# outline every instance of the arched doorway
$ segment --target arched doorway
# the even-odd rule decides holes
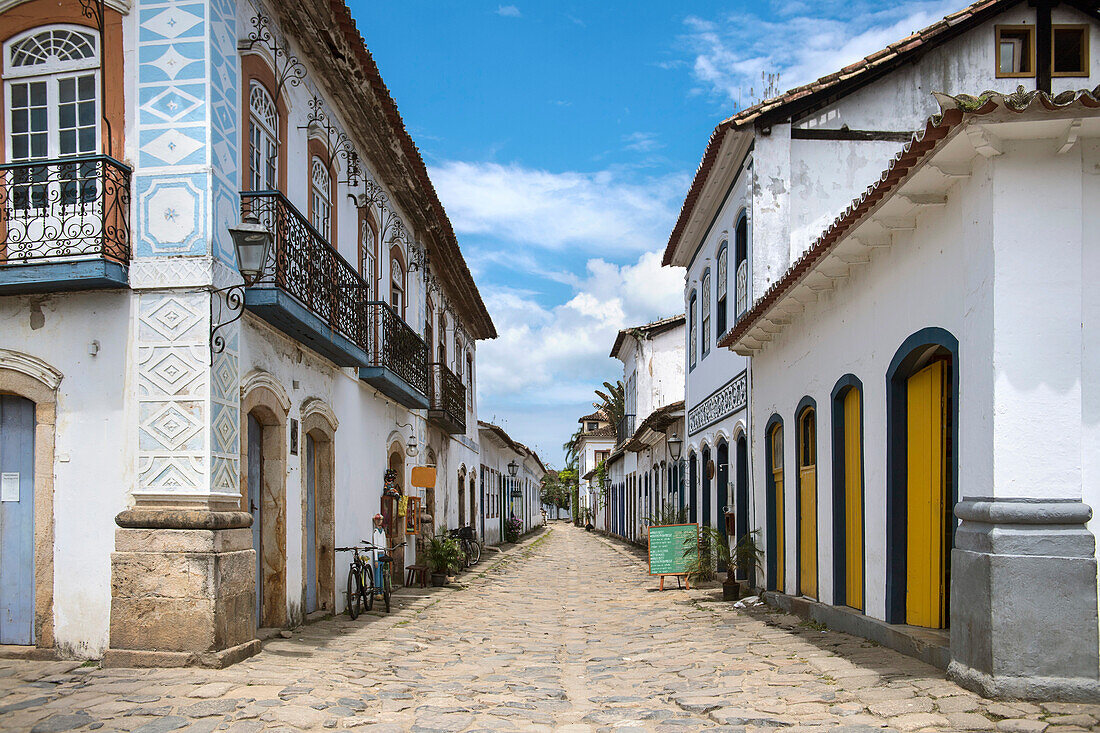
[[[860,610],[864,609],[864,517],[862,383],[853,375],[846,375],[837,382],[832,393],[833,413],[833,551],[834,603]]]
[[[336,420],[330,409],[318,400],[311,400],[303,407],[301,428],[304,434],[302,457],[303,465],[303,516],[304,608],[306,613],[323,610],[332,612],[335,608],[335,574],[334,439]]]
[[[716,447],[716,493],[717,523],[722,536],[723,543],[729,548],[730,534],[727,517],[732,509],[729,494],[729,446],[725,440],[721,438]],[[718,568],[721,572],[726,570],[725,564],[721,563]]]
[[[735,501],[736,533],[735,543],[741,542],[749,532],[748,459],[747,440],[743,432],[737,439],[736,444]],[[753,573],[753,581],[756,581],[756,569],[751,567],[738,567],[738,579],[749,579],[749,572]]]
[[[478,530],[478,513],[477,509],[478,505],[476,486],[477,488],[476,477],[476,473],[472,470],[469,476],[468,498],[469,500],[469,522],[476,536]]]
[[[396,473],[395,484],[402,496],[406,494],[405,481],[405,455],[403,446],[395,440],[390,446],[387,467]],[[404,541],[404,522],[399,518],[395,516],[387,532],[387,542],[391,547]],[[404,571],[404,552],[392,553],[393,560],[392,567],[392,578],[395,586],[401,583]]]
[[[688,466],[688,470],[689,474],[688,478],[689,484],[688,490],[689,518],[689,523],[697,523],[697,486],[698,460],[697,455],[694,451],[689,455]]]
[[[796,412],[798,433],[797,452],[798,467],[797,482],[797,541],[799,549],[798,566],[798,588],[801,595],[816,599],[817,595],[817,434],[816,405],[812,399],[804,398]]]
[[[268,374],[260,373],[246,379],[241,401],[244,429],[241,436],[242,496],[243,509],[252,515],[253,548],[256,553],[256,590],[255,609],[257,627],[279,627],[287,624],[286,553],[286,418],[290,403],[282,387]]]
[[[767,584],[769,590],[785,591],[785,524],[783,427],[781,418],[774,414],[767,424],[765,435],[766,473],[767,491],[766,502],[767,536],[766,540]]]
[[[466,524],[466,491],[465,487],[466,475],[465,477],[466,470],[464,466],[459,469],[457,478],[458,500],[458,527],[464,527]]]
[[[701,468],[702,474],[702,526],[707,527],[711,526],[712,512],[712,492],[711,488],[714,475],[714,465],[711,459],[711,451],[709,446],[704,446],[701,453],[702,459],[702,464]]]
[[[3,492],[0,504],[0,644],[31,645],[35,643],[35,452],[36,404],[30,400],[18,395],[0,394],[0,471],[3,475]]]
[[[894,356],[887,373],[887,461],[887,600],[888,622],[933,628],[946,628],[949,624],[950,557],[955,527],[953,509],[957,498],[958,416],[958,340],[941,328],[926,328],[909,337]]]

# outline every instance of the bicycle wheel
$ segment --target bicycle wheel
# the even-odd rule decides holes
[[[375,591],[373,566],[368,565],[363,566],[362,574],[364,581],[362,585],[363,589],[363,606],[366,612],[370,612],[373,608]]]
[[[347,606],[347,612],[352,620],[356,619],[360,613],[360,605],[362,594],[362,589],[359,575],[353,565],[349,570],[347,582],[346,598]]]
[[[469,552],[471,560],[470,565],[472,566],[478,564],[481,558],[481,551],[480,544],[475,540],[468,541],[469,548]]]
[[[390,569],[386,568],[383,573],[383,595],[386,613],[389,613],[391,609],[391,604],[392,582]]]

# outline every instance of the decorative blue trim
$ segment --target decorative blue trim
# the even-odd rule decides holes
[[[100,258],[90,260],[63,262],[43,262],[34,264],[0,265],[0,296],[7,295],[100,289],[125,289],[129,287],[127,266],[107,259]]]
[[[887,623],[904,624],[906,619],[907,554],[907,380],[915,371],[915,366],[929,350],[937,348],[947,352],[951,365],[950,404],[948,419],[950,426],[950,475],[948,483],[948,508],[951,518],[951,544],[952,548],[957,524],[952,511],[958,496],[959,342],[947,329],[928,326],[907,337],[895,354],[886,373],[887,412],[886,571],[886,619]]]
[[[781,512],[784,508],[776,506],[775,495],[775,486],[772,459],[772,441],[773,429],[777,424],[783,430],[783,419],[775,412],[768,420],[765,427],[765,444],[766,524],[767,528],[766,551],[766,581],[767,589],[783,592],[782,579],[778,577],[777,553],[780,539],[777,535],[776,523],[777,519],[777,511]]]
[[[857,391],[860,408],[860,423],[858,427],[860,443],[860,520],[863,608],[866,604],[866,538],[865,515],[865,451],[863,386],[858,377],[849,373],[838,380],[831,393],[832,413],[832,459],[833,463],[832,480],[834,605],[843,606],[847,604],[846,552],[847,548],[845,440],[847,427],[845,423],[844,402],[850,390]]]
[[[814,489],[816,498],[819,459],[818,454],[818,415],[816,402],[812,397],[804,396],[799,402],[796,408],[793,435],[795,442],[795,484],[796,506],[796,552],[798,560],[795,564],[796,570],[796,589],[801,595],[802,579],[801,546],[802,534],[802,517],[801,506],[802,498],[801,483],[802,417],[807,410],[812,410],[814,414],[814,435],[815,485]],[[818,541],[815,541],[814,546],[816,576],[815,581],[816,592],[820,595],[820,577]],[[815,500],[815,510],[813,518],[816,539],[817,513],[817,504]]]

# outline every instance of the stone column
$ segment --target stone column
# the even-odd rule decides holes
[[[1003,142],[1003,154],[984,163],[990,175],[990,211],[976,211],[980,227],[991,229],[969,246],[970,305],[962,341],[974,350],[961,352],[960,499],[954,512],[961,521],[952,555],[951,600],[951,676],[965,686],[992,697],[1100,701],[1096,544],[1086,525],[1093,512],[1083,500],[1087,486],[1081,460],[1089,451],[1082,398],[1085,366],[1081,307],[1086,286],[1083,262],[1082,161],[1079,146],[1059,156],[1051,141]]]
[[[152,0],[136,2],[138,53],[133,56],[142,93],[136,105],[136,134],[129,136],[128,158],[137,162],[134,179],[134,255],[129,274],[134,295],[129,409],[137,448],[131,507],[118,515],[112,574],[110,641],[104,664],[129,666],[224,665],[255,652],[254,583],[255,554],[252,548],[249,513],[240,510],[238,325],[221,329],[226,348],[217,354],[211,347],[211,327],[231,317],[219,290],[240,281],[228,228],[240,220],[237,187],[239,92],[235,5],[227,0],[201,0],[185,7]]]

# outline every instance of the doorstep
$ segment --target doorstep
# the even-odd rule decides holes
[[[60,656],[55,648],[49,647],[40,647],[29,645],[22,645],[0,644],[0,658],[5,659],[19,659],[41,661],[55,661],[60,660]]]
[[[830,629],[865,638],[945,671],[951,659],[950,650],[950,631],[945,629],[931,629],[906,625],[890,624],[847,607],[834,606],[803,597],[797,597],[771,591],[764,591],[763,598],[768,604],[799,617],[822,624]]]

